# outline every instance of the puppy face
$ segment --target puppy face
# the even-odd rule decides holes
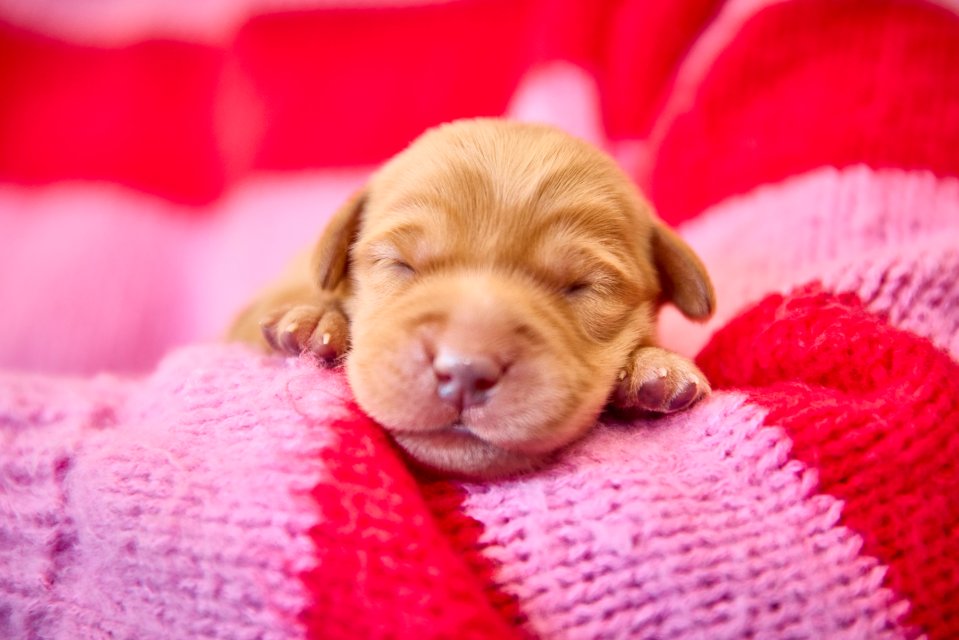
[[[675,297],[677,288],[655,255],[665,235],[634,187],[609,158],[582,142],[551,128],[490,120],[472,120],[444,126],[428,132],[382,168],[353,203],[340,212],[318,247],[314,264],[322,287],[341,287],[351,324],[351,348],[346,361],[347,375],[359,403],[415,461],[440,471],[488,477],[526,470],[588,430],[606,402],[629,352],[653,340],[655,312],[664,294]],[[690,305],[702,304],[693,291]]]

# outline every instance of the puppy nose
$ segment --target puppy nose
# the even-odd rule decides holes
[[[498,383],[502,375],[502,367],[489,357],[481,355],[464,355],[446,350],[440,350],[435,357],[432,364],[437,383],[437,395],[445,402],[454,406],[459,410],[483,404],[488,398],[490,392]]]

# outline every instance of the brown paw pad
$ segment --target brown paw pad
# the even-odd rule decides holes
[[[299,307],[273,316],[261,322],[261,331],[268,345],[276,351],[289,355],[298,355],[307,351],[323,361],[334,361],[346,351],[348,340],[348,323],[344,315],[336,310],[326,310],[307,307]]]
[[[696,400],[700,393],[698,386],[694,383],[685,384],[678,392],[673,392],[670,386],[664,378],[656,378],[642,384],[636,393],[635,405],[640,408],[651,411],[662,412],[673,412],[687,408]]]
[[[700,390],[695,383],[690,383],[683,388],[670,399],[667,405],[667,411],[678,411],[687,408],[696,401],[700,394]]]

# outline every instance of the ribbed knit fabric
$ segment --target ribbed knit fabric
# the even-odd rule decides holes
[[[859,165],[844,169],[822,168],[774,185],[764,186],[747,195],[732,197],[682,226],[683,234],[707,264],[716,286],[718,302],[716,315],[704,325],[691,325],[670,308],[664,309],[661,336],[666,345],[694,356],[714,332],[745,308],[771,291],[786,291],[814,280],[821,280],[834,290],[855,293],[865,300],[870,310],[926,337],[959,358],[955,321],[959,287],[956,283],[959,228],[959,179],[938,179],[930,173],[872,169]]]
[[[791,445],[781,430],[763,428],[763,414],[736,395],[721,395],[685,414],[647,425],[605,425],[549,472],[522,481],[469,487],[463,509],[486,526],[480,542],[483,553],[501,564],[497,584],[520,600],[527,627],[546,638],[734,638],[761,637],[898,638],[906,635],[896,623],[907,606],[881,587],[884,571],[873,559],[860,555],[861,539],[838,523],[842,505],[830,497],[815,494],[816,473],[789,457]]]
[[[959,638],[959,204],[959,4],[953,0],[701,0],[401,2],[388,8],[292,1],[283,13],[258,0],[177,8],[177,3],[98,3],[79,21],[74,4],[16,2],[0,6],[0,214],[0,363],[42,373],[0,373],[0,638],[272,638],[438,640],[452,638],[932,638]],[[703,258],[720,294],[716,317],[700,327],[663,312],[663,343],[696,359],[713,383],[714,395],[677,416],[619,422],[605,416],[591,433],[536,474],[498,482],[456,483],[412,475],[383,432],[356,407],[340,372],[226,346],[171,347],[214,336],[249,293],[267,280],[369,171],[344,166],[383,160],[424,127],[455,116],[505,113],[556,122],[610,148]],[[145,371],[140,378],[54,376],[105,368]],[[80,177],[105,180],[38,186]]]
[[[103,377],[89,382],[4,379],[0,521],[3,525],[0,592],[4,637],[275,638],[386,638],[510,637],[509,620],[531,634],[549,637],[744,637],[750,635],[902,638],[910,635],[898,622],[908,606],[883,586],[884,568],[860,552],[861,537],[840,524],[841,503],[816,491],[816,473],[789,457],[790,442],[780,430],[763,428],[763,413],[736,395],[719,395],[685,414],[651,424],[605,424],[544,473],[515,481],[461,486],[432,482],[420,489],[382,433],[355,409],[338,373],[321,371],[310,360],[265,359],[241,349],[211,347],[184,350],[167,359],[153,376],[136,384]]]
[[[818,468],[823,489],[845,501],[844,520],[863,534],[866,554],[874,554],[890,564],[889,584],[914,601],[914,620],[939,638],[959,635],[959,620],[953,608],[959,600],[959,561],[950,550],[959,546],[959,476],[956,472],[959,437],[959,365],[925,340],[890,327],[864,310],[860,301],[851,294],[839,296],[811,287],[786,297],[772,296],[719,331],[698,359],[714,384],[749,388],[752,401],[771,410],[766,421],[783,427],[794,443],[795,457]]]
[[[266,362],[245,352],[185,350],[167,359],[149,379],[134,383],[103,376],[86,381],[3,376],[0,380],[0,606],[0,638],[290,638],[304,635],[299,618],[310,601],[297,575],[314,564],[309,530],[318,520],[309,492],[327,476],[318,452],[336,446],[333,432],[315,428],[298,408],[320,406],[327,420],[343,414],[345,409],[327,400],[344,391],[339,379],[298,363]]]

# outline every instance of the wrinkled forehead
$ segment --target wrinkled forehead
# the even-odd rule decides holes
[[[402,242],[416,239],[436,245],[468,246],[472,252],[494,254],[521,251],[543,242],[566,238],[616,243],[638,223],[635,199],[618,170],[602,155],[564,141],[519,139],[511,141],[482,141],[472,144],[464,139],[412,147],[388,164],[371,183],[364,234]]]

